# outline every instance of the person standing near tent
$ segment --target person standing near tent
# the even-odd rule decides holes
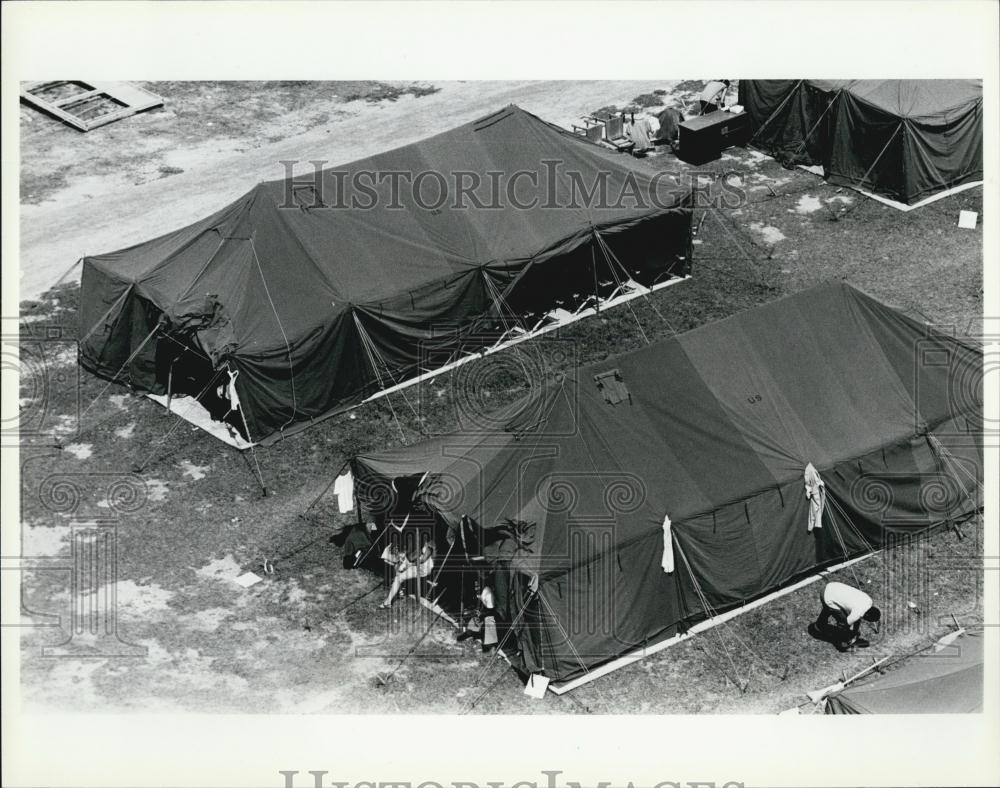
[[[462,633],[457,636],[456,641],[461,642],[470,638],[482,640],[482,649],[484,653],[493,649],[499,643],[497,624],[497,618],[493,591],[489,585],[484,585],[478,595],[479,609]]]
[[[351,569],[358,568],[362,563],[372,547],[375,525],[372,521],[365,525],[357,524],[350,526],[343,538],[343,565],[345,569]]]
[[[633,144],[632,154],[640,156],[644,155],[654,147],[651,140],[653,132],[651,123],[649,117],[643,114],[633,120],[629,127],[628,134],[629,138]]]
[[[874,606],[872,598],[861,590],[840,582],[830,582],[821,590],[820,597],[822,608],[814,627],[819,634],[830,632],[829,638],[841,652],[853,647],[863,648],[870,645],[868,640],[860,636],[860,625],[862,620],[868,622],[877,635],[881,614],[879,608]],[[831,617],[836,621],[831,633],[829,622]]]
[[[700,114],[705,114],[719,110],[724,106],[726,95],[730,86],[730,80],[711,80],[705,87],[699,96],[700,108]]]

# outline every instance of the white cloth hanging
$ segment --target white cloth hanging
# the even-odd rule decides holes
[[[816,528],[821,528],[826,496],[825,485],[818,472],[812,464],[808,463],[804,472],[804,480],[806,495],[809,501],[808,523],[807,528],[810,533]]]
[[[235,371],[230,368],[228,370],[229,381],[227,385],[227,392],[230,405],[230,411],[237,411],[240,407],[240,400],[236,388],[236,380],[239,374],[238,370]]]
[[[334,486],[334,493],[337,495],[339,511],[345,513],[353,511],[354,507],[354,482],[352,473],[349,468],[346,473],[337,477]]]
[[[662,526],[663,532],[663,553],[661,561],[661,565],[664,572],[668,574],[674,572],[674,558],[671,529],[671,521],[669,516],[665,516]]]

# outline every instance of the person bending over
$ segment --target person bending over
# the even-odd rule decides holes
[[[699,96],[700,106],[700,114],[704,115],[721,109],[724,105],[726,95],[730,86],[730,80],[712,80],[705,87]]]
[[[821,590],[820,597],[822,608],[815,625],[817,631],[821,634],[829,632],[831,641],[841,652],[853,647],[866,647],[870,645],[868,640],[860,636],[861,620],[869,623],[877,635],[881,614],[879,608],[874,606],[872,598],[866,593],[849,585],[838,582],[830,582]],[[831,632],[830,621],[831,617],[835,622]]]

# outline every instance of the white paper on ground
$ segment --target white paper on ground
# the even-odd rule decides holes
[[[969,229],[975,229],[977,224],[978,212],[972,211],[961,210],[959,215],[958,224],[958,228]]]
[[[255,585],[257,583],[262,581],[262,578],[253,572],[247,572],[234,579],[237,584],[245,588]]]
[[[524,689],[524,695],[538,699],[543,698],[549,683],[549,678],[538,674],[531,674],[529,677]]]

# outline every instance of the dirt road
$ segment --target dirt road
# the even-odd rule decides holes
[[[344,101],[333,95],[328,101],[337,111],[329,120],[295,135],[248,149],[215,137],[170,151],[170,167],[183,172],[135,184],[114,170],[73,177],[41,204],[21,204],[20,299],[34,299],[48,288],[82,255],[113,251],[190,223],[235,199],[258,182],[283,177],[285,170],[279,161],[321,159],[337,165],[406,144],[479,117],[512,102],[551,121],[567,127],[584,114],[610,104],[626,105],[635,96],[657,89],[670,89],[676,82],[595,81],[457,82],[434,83],[439,92],[418,97],[406,95],[393,102]],[[242,107],[249,135],[254,127],[253,104]],[[120,155],[134,163],[138,150],[122,150]],[[72,156],[73,138],[68,136],[63,147]],[[67,280],[78,278],[78,269]],[[139,122],[137,117],[121,123]],[[104,128],[89,134],[103,134]]]

